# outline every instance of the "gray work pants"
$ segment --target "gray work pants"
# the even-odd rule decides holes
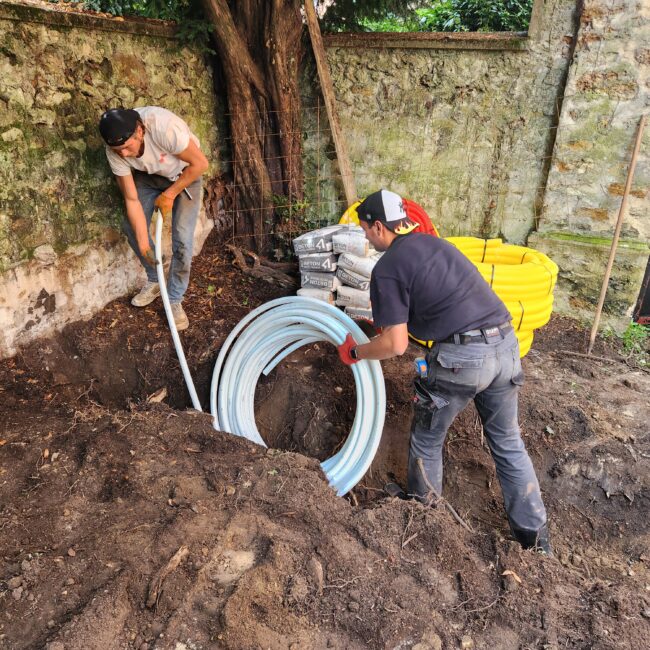
[[[442,454],[447,430],[457,415],[473,399],[481,419],[488,444],[494,460],[503,495],[506,511],[512,527],[520,530],[537,531],[546,523],[546,514],[534,468],[523,443],[518,422],[518,391],[524,380],[516,335],[511,331],[502,338],[497,336],[488,343],[481,342],[459,345],[452,343],[437,343],[427,355],[428,377],[416,380],[416,403],[410,442],[408,474],[408,493],[425,502],[431,498],[431,486],[441,495],[443,476]]]
[[[174,201],[172,213],[172,258],[168,273],[167,286],[170,303],[180,303],[189,284],[193,247],[194,233],[201,203],[201,179],[199,178],[187,188],[192,197],[191,201],[185,192],[181,192]],[[157,197],[173,183],[169,179],[155,174],[150,175],[136,170],[133,175],[139,199],[149,228],[154,210],[154,203]],[[131,224],[125,216],[122,226],[132,249],[138,257],[145,270],[149,281],[157,282],[157,271],[141,255]],[[149,240],[150,247],[154,251],[154,244],[150,233]]]

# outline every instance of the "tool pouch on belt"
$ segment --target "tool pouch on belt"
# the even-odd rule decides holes
[[[421,378],[414,379],[414,416],[417,424],[428,429],[430,427],[433,414],[437,411],[449,405],[449,401],[437,394],[432,392]]]

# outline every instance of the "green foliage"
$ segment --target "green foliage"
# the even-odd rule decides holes
[[[324,20],[324,28],[330,31],[410,32],[419,31],[432,32],[503,31],[526,31],[529,23],[533,0],[435,0],[426,2],[394,0],[339,0],[336,4],[327,11]]]
[[[378,20],[368,19],[362,19],[361,24],[366,32],[411,32],[422,31],[420,27],[420,23],[415,15],[407,16],[399,16],[391,13],[385,17]]]
[[[374,25],[379,25],[388,31],[405,31],[395,28],[388,28],[392,25],[396,27],[400,21],[408,17],[415,18],[414,9],[427,6],[431,6],[431,2],[426,2],[422,0],[337,0],[332,6],[327,9],[322,22],[323,31],[342,32],[373,31],[380,31],[380,29],[370,29]]]
[[[209,46],[212,28],[209,22],[205,18],[200,0],[82,0],[84,8],[93,11],[107,13],[117,16],[135,16],[176,22],[178,39],[183,44],[190,44],[199,51],[213,53],[213,51]],[[66,3],[70,0],[48,0],[52,2]]]
[[[487,31],[492,32],[511,31],[515,32],[527,30],[532,9],[533,0],[440,0],[433,7],[415,10],[424,31]]]
[[[647,326],[632,322],[628,326],[622,336],[623,347],[626,353],[631,357],[633,357],[640,366],[645,366],[650,365],[650,330]]]
[[[302,232],[308,231],[324,226],[323,221],[315,206],[307,200],[290,200],[287,196],[274,193],[271,197],[277,218],[277,224],[273,231],[273,237],[274,255],[277,260],[288,260],[293,259],[292,239]]]
[[[199,7],[191,0],[84,0],[85,9],[121,16],[132,15],[165,20],[181,21],[189,17],[196,18],[196,11]]]

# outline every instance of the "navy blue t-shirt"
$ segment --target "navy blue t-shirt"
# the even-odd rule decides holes
[[[481,328],[496,326],[511,320],[511,316],[504,304],[482,277],[473,263],[451,244],[442,239],[418,232],[397,237],[374,267],[371,278],[370,291],[374,323],[378,327],[407,323],[409,332],[418,339],[441,341],[453,334]]]

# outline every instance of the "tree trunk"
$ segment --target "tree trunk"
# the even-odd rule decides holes
[[[275,243],[270,235],[279,231],[281,218],[293,210],[289,207],[303,199],[303,178],[301,148],[301,107],[298,79],[301,50],[302,19],[299,0],[225,0],[202,0],[206,13],[213,25],[217,51],[224,69],[231,132],[235,194],[235,233],[241,245],[267,253]]]

